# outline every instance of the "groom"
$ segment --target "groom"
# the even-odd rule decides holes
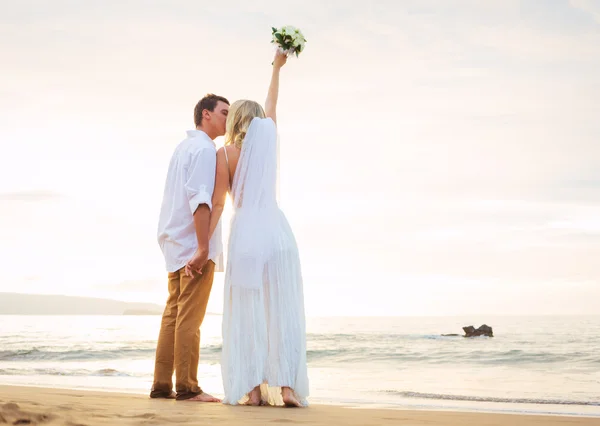
[[[210,402],[220,401],[199,388],[197,376],[200,344],[200,327],[204,318],[213,280],[216,264],[222,269],[222,246],[220,225],[215,231],[210,241],[208,237],[211,202],[215,182],[216,156],[215,138],[224,135],[229,105],[228,99],[210,94],[199,101],[194,110],[195,130],[187,131],[187,137],[176,148],[169,165],[158,227],[158,241],[164,256],[168,273],[168,298],[162,319],[156,354],[153,386],[150,394],[150,398],[175,398],[179,400]],[[173,392],[172,376],[174,371],[176,376],[176,393]],[[192,272],[190,276],[185,273],[185,266],[189,262]]]

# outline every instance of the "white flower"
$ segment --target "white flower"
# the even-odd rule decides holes
[[[287,25],[289,26],[284,26],[282,29],[283,34],[289,35],[293,35],[295,33],[296,29],[295,27],[291,26]]]
[[[301,42],[301,41],[305,41],[304,38],[303,34],[301,33],[299,29],[295,29],[294,33],[291,34],[294,44],[297,44]]]
[[[281,51],[289,55],[295,53],[299,53],[304,50],[306,39],[300,30],[296,27],[287,25],[278,29],[273,27],[272,41],[277,47]]]

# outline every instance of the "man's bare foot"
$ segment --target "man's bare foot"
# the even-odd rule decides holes
[[[184,401],[204,402],[221,402],[221,400],[212,396],[212,395],[202,392],[202,393],[186,400]]]
[[[260,388],[261,387],[257,386],[248,394],[248,401],[243,405],[254,406],[259,406],[261,405],[261,401]]]
[[[298,400],[296,398],[292,389],[288,387],[283,387],[282,390],[282,398],[284,403],[286,407],[300,407],[302,406]]]

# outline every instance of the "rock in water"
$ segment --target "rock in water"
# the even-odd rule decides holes
[[[476,330],[474,326],[465,326],[467,327],[463,327],[464,333],[465,331],[465,336],[463,337],[471,337],[475,335]]]
[[[485,325],[481,325],[478,329],[478,331],[482,333],[482,335],[489,337],[493,337],[493,331],[492,327],[488,326],[484,324]]]
[[[476,329],[472,326],[469,326],[463,327],[464,333],[465,331],[465,336],[463,337],[475,337],[482,336],[493,337],[493,332],[492,327],[490,327],[484,324],[480,326],[480,327]]]

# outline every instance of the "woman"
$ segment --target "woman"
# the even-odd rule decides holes
[[[257,102],[245,100],[237,101],[230,108],[227,121],[226,144],[217,152],[217,171],[210,226],[211,233],[216,227],[224,207],[227,192],[231,192],[234,212],[231,225],[225,281],[223,333],[222,372],[226,404],[245,403],[249,405],[280,404],[299,407],[307,405],[308,390],[303,285],[297,245],[292,231],[276,200],[277,151],[276,109],[279,87],[279,74],[288,57],[278,51],[273,62],[272,77],[264,110]]]

